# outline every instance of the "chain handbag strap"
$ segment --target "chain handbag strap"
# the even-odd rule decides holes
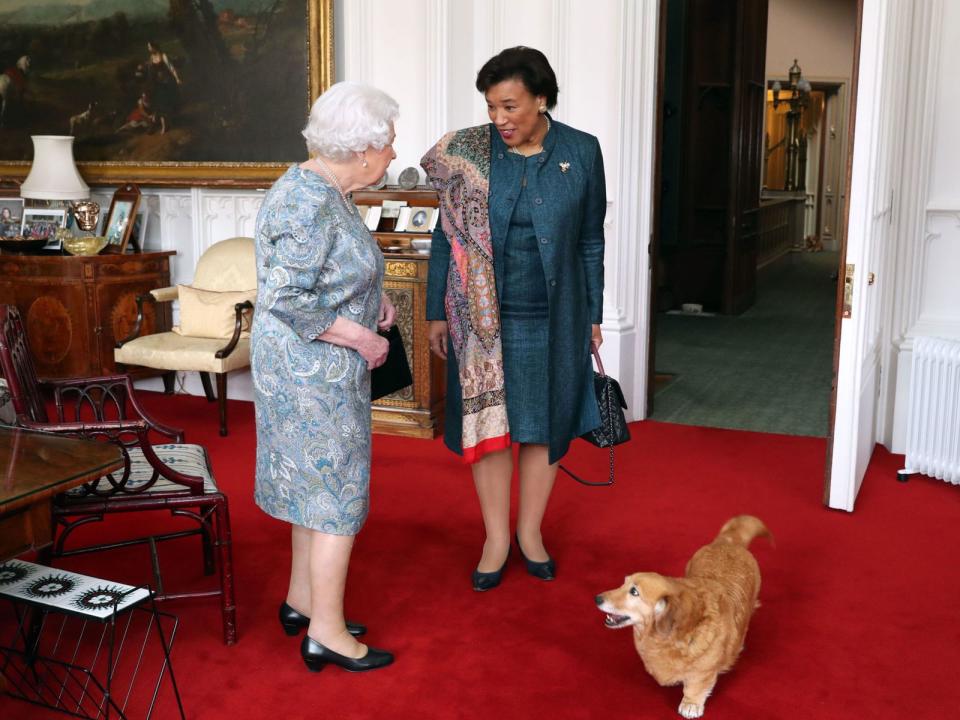
[[[608,438],[611,442],[608,448],[609,452],[609,475],[607,481],[594,482],[585,480],[569,470],[569,469],[560,463],[559,468],[580,484],[593,487],[610,486],[614,484],[614,447],[612,443],[612,438]],[[603,377],[606,377],[602,362],[596,347],[591,344],[591,349],[593,356],[598,368],[598,374]],[[608,388],[606,395],[607,416],[611,418],[615,409],[613,405],[614,401],[613,394]]]

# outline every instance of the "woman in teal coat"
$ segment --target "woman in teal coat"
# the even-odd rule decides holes
[[[554,73],[542,52],[517,46],[492,57],[478,73],[476,85],[486,98],[490,124],[448,133],[423,157],[423,166],[440,197],[440,223],[433,236],[427,296],[428,335],[432,351],[448,361],[445,444],[471,464],[486,531],[482,556],[472,578],[475,591],[498,586],[510,551],[510,484],[513,468],[511,443],[519,444],[520,493],[516,539],[529,573],[546,581],[555,578],[556,564],[543,545],[541,524],[559,464],[572,439],[599,426],[600,420],[592,383],[591,344],[600,347],[602,310],[605,197],[603,162],[597,138],[553,120],[547,112],[556,102],[558,89]]]

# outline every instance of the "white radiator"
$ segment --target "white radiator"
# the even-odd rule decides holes
[[[914,340],[907,425],[905,471],[919,473],[955,484],[960,484],[960,341],[929,337],[919,337]]]

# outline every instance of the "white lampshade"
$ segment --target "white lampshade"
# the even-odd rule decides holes
[[[21,197],[31,199],[62,200],[77,200],[89,198],[90,194],[89,186],[85,183],[76,168],[73,155],[74,136],[32,136],[34,148],[34,158],[29,174],[20,189]]]

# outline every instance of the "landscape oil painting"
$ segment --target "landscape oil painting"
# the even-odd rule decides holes
[[[87,182],[200,185],[257,185],[274,179],[289,163],[306,158],[301,132],[311,101],[332,82],[332,0],[0,0],[0,177],[25,177],[33,152],[30,135],[74,135],[74,155]]]

